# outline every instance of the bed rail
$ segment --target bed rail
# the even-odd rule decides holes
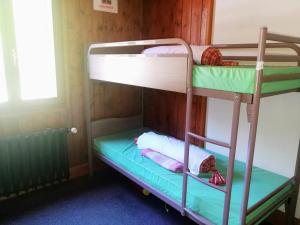
[[[265,62],[295,62],[299,63],[300,61],[300,56],[284,55],[266,55],[265,58]],[[257,57],[255,56],[223,56],[223,59],[226,60],[231,60],[248,61],[256,61],[257,59]]]
[[[125,84],[158,89],[183,93],[187,91],[186,85],[191,82],[191,75],[193,59],[192,51],[189,45],[183,40],[179,38],[170,38],[168,39],[162,39],[146,40],[122,42],[108,43],[98,43],[90,44],[87,50],[88,66],[87,70],[91,79],[104,81],[121,83]],[[145,46],[155,46],[157,45],[181,45],[185,49],[187,54],[171,55],[156,57],[147,56],[140,54]],[[127,76],[123,76],[124,70],[125,68]],[[114,60],[108,60],[110,56]],[[108,54],[109,56],[104,56],[104,54]],[[140,77],[142,73],[144,77]]]
[[[277,34],[269,32],[267,32],[266,37],[267,40],[275,41],[280,42],[296,44],[300,44],[300,38],[298,37],[291,36],[287,35]]]
[[[277,74],[273,74],[275,75],[268,76],[263,78],[262,81],[264,83],[270,82],[274,82],[286,80],[293,80],[300,79],[300,74],[291,74],[287,75]]]
[[[251,214],[254,211],[261,205],[270,199],[274,196],[279,192],[290,185],[292,185],[293,182],[295,182],[295,177],[290,178],[288,181],[287,181],[272,192],[255,204],[249,208],[248,207],[247,214],[247,215]]]
[[[212,44],[211,47],[213,47],[221,49],[254,49],[252,48],[257,49],[258,47],[258,43],[244,43],[240,44]],[[274,48],[284,48],[291,49],[297,53],[299,56],[300,54],[300,48],[297,44],[293,43],[266,43],[266,47],[267,49]]]
[[[192,51],[188,43],[183,40],[184,39],[176,38],[169,38],[167,39],[157,39],[147,40],[129,41],[121,42],[101,43],[94,43],[90,44],[87,51],[87,55],[90,55],[93,49],[106,48],[126,47],[143,46],[148,46],[167,45],[181,45],[185,47],[187,51],[188,57],[191,57],[192,60]]]
[[[292,50],[297,54],[295,55],[278,55],[274,54],[270,55],[265,55],[265,61],[268,62],[297,62],[299,66],[300,64],[300,48],[297,44],[293,43],[266,43],[265,47],[267,48],[265,49],[288,49]],[[210,46],[221,49],[256,49],[258,48],[258,44],[254,43],[247,43],[243,44],[215,44]],[[235,56],[229,55],[231,56],[223,56],[224,61],[225,60],[230,60],[251,61],[257,61],[257,56],[245,56],[241,55],[239,56]]]

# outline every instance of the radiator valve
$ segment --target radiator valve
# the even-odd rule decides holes
[[[71,128],[70,131],[72,134],[77,134],[78,131],[77,128]]]

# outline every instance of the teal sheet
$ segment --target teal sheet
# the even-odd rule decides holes
[[[221,66],[203,66],[195,65],[193,68],[193,86],[196,87],[211,89],[234,92],[249,94],[253,94],[255,90],[256,70],[254,66],[235,66],[231,67]],[[295,80],[289,80],[273,82],[265,83],[262,84],[262,93],[269,93],[289,90],[293,89],[300,88],[300,79]],[[268,76],[276,74],[281,74],[286,75],[291,74],[300,73],[300,67],[292,67],[264,67],[264,76]]]
[[[134,137],[136,137],[147,130],[145,127],[140,129],[132,130],[108,136],[97,138],[94,141],[95,149],[101,154],[114,162],[114,163],[170,197],[179,203],[181,202],[182,186],[182,174],[177,174],[169,171],[161,167],[150,160],[141,156],[140,151],[133,142]],[[221,224],[224,200],[224,193],[216,190],[200,183],[189,177],[188,184],[187,207],[191,209],[195,212],[209,219],[216,224]],[[253,169],[249,205],[250,207],[288,180],[288,178],[254,167]],[[234,225],[239,224],[240,213],[243,189],[243,180],[245,164],[236,160],[235,165],[235,173],[233,182],[233,186],[229,224]],[[224,174],[226,173],[227,163],[227,157],[216,154],[218,169]],[[247,219],[249,219],[260,211],[273,201],[288,191],[290,186],[279,193],[257,210],[250,214]],[[203,174],[202,178],[208,178],[208,174]]]

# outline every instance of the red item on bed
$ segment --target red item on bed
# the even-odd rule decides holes
[[[201,64],[204,65],[219,66],[221,63],[222,59],[222,55],[219,49],[211,47],[209,47],[203,52],[201,60]]]
[[[207,173],[211,171],[215,170],[216,160],[214,156],[210,156],[210,157],[203,161],[201,165],[200,164],[200,168],[199,172],[203,173]]]
[[[213,173],[211,178],[209,179],[209,183],[211,183],[219,186],[220,185],[225,185],[226,183],[226,181],[224,177],[220,174],[218,170],[215,170],[211,172]]]
[[[239,62],[233,61],[222,61],[220,65],[223,66],[239,66]]]
[[[226,184],[226,180],[215,167],[216,163],[216,160],[214,156],[212,156],[210,157],[202,163],[200,168],[200,172],[205,173],[212,172],[212,176],[209,180],[209,184],[210,183],[214,184],[218,186],[220,185],[224,185]]]
[[[239,62],[233,61],[223,61],[222,59],[222,55],[219,49],[211,47],[208,47],[203,53],[202,55],[201,62],[202,65],[221,66],[238,66],[239,64]]]

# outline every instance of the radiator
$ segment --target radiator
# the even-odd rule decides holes
[[[61,181],[69,177],[69,166],[67,137],[70,129],[62,128],[58,128],[56,129],[47,129],[36,133],[17,135],[0,138],[0,197],[7,197],[13,194],[18,194],[22,191],[26,191],[40,187],[57,181]]]

